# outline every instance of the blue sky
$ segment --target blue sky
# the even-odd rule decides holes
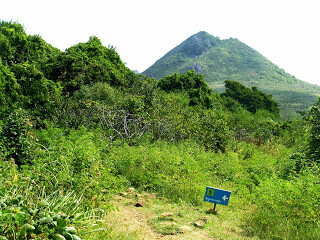
[[[318,26],[320,22],[319,3],[315,0],[202,0],[160,0],[119,0],[115,1],[103,0],[93,0],[89,1],[77,0],[57,0],[53,1],[43,0],[12,0],[8,1],[0,0],[0,19],[17,21],[24,25],[28,34],[40,34],[46,41],[62,50],[80,42],[86,42],[92,34],[97,36],[105,46],[113,45],[129,68],[141,72],[150,66],[159,58],[190,36],[200,31],[206,31],[210,34],[223,39],[232,37],[240,40],[256,50],[289,73],[302,80],[320,85],[320,76],[318,72],[320,51],[320,32]]]

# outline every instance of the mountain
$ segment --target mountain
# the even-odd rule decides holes
[[[304,82],[287,73],[255,50],[239,40],[235,38],[222,40],[203,31],[193,35],[166,54],[141,74],[154,78],[160,79],[175,72],[184,73],[193,68],[198,73],[203,74],[210,87],[217,92],[224,92],[224,80],[230,80],[237,81],[249,87],[254,86],[267,93],[272,94],[274,99],[279,102],[282,118],[286,118],[292,115],[297,115],[297,111],[308,109],[311,105],[315,103],[320,92],[320,87],[315,85]]]

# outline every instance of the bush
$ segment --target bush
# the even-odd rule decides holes
[[[18,83],[14,75],[10,70],[10,69],[2,64],[1,57],[0,60],[0,104],[1,108],[0,113],[0,117],[2,117],[9,111],[10,111],[19,98],[19,94],[21,86]]]
[[[223,96],[229,97],[239,102],[244,108],[253,113],[255,113],[259,110],[266,110],[273,114],[275,118],[280,118],[280,112],[277,101],[276,103],[272,98],[272,95],[268,95],[258,90],[257,87],[248,88],[238,82],[235,81],[225,80],[226,91]]]
[[[207,83],[204,79],[203,75],[195,73],[195,70],[191,70],[186,73],[181,75],[175,73],[169,76],[165,77],[158,82],[158,87],[162,89],[167,92],[184,91],[188,93],[190,100],[189,105],[192,106],[198,105],[202,105],[206,107],[212,107],[213,92],[210,88]]]
[[[308,120],[309,120],[311,126],[310,131],[310,136],[308,142],[308,152],[309,158],[313,161],[320,163],[320,98],[318,101],[311,109],[310,115]]]
[[[99,82],[106,82],[113,86],[125,86],[130,83],[126,76],[130,71],[121,60],[115,49],[111,47],[109,48],[103,46],[97,37],[92,36],[87,43],[80,43],[69,48],[65,52],[58,55],[55,59],[51,59],[52,63],[51,67],[46,77],[53,80],[61,82],[64,87],[64,93],[67,95],[73,95],[74,92],[80,89],[83,85],[92,84]]]
[[[26,111],[20,108],[14,110],[3,123],[2,128],[0,132],[0,139],[2,139],[2,144],[4,144],[4,147],[2,147],[2,155],[3,153],[8,161],[11,157],[15,162],[20,168],[21,165],[29,163],[32,155],[35,149],[35,138],[32,131],[33,127],[32,123],[30,120]]]
[[[308,170],[300,176],[294,177],[290,180],[274,179],[268,179],[262,182],[256,189],[256,191],[253,197],[256,207],[255,211],[247,219],[247,223],[252,232],[264,239],[320,239],[319,221],[320,217],[320,195],[319,174],[320,172],[318,167],[308,169]]]
[[[201,147],[195,143],[186,141],[187,142],[176,143],[158,142],[151,144],[145,143],[138,146],[130,146],[126,145],[112,148],[109,154],[109,159],[113,162],[115,174],[125,177],[133,186],[141,189],[159,193],[160,195],[165,196],[176,202],[184,202],[188,204],[199,205],[203,205],[203,196],[205,187],[215,182],[217,184],[217,176],[214,162],[215,163],[221,155],[210,151],[206,151]]]
[[[32,173],[32,177],[35,181],[36,185],[45,186],[47,191],[51,191],[67,189],[78,191],[80,189],[85,198],[88,202],[83,203],[94,204],[94,201],[98,202],[107,199],[101,193],[102,190],[106,192],[113,192],[120,188],[121,189],[127,187],[127,181],[120,176],[114,176],[112,171],[113,167],[110,161],[105,161],[108,150],[108,143],[105,139],[101,137],[99,129],[95,132],[91,132],[83,126],[78,130],[72,130],[68,133],[62,129],[51,127],[47,127],[49,128],[38,133],[39,142],[44,146],[37,151],[37,157],[33,159]]]

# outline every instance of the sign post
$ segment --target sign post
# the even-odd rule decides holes
[[[227,206],[228,205],[231,193],[230,191],[219,189],[211,187],[206,187],[206,192],[204,197],[204,201],[206,201],[214,203],[214,205],[213,212],[216,213],[216,204],[219,204]]]

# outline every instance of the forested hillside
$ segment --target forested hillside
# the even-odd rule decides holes
[[[87,42],[74,45],[62,52],[47,43],[39,36],[28,35],[18,22],[0,22],[0,234],[0,239],[144,239],[139,235],[122,231],[120,226],[110,227],[111,212],[116,211],[111,201],[117,193],[133,187],[139,192],[155,194],[169,206],[175,204],[187,209],[196,208],[199,214],[206,214],[207,203],[203,201],[206,185],[232,191],[229,207],[220,206],[223,210],[215,216],[216,221],[230,222],[219,231],[214,230],[217,225],[209,221],[201,228],[209,237],[223,239],[290,239],[320,239],[320,187],[319,150],[320,102],[316,101],[310,105],[311,109],[300,118],[280,121],[280,109],[274,98],[257,87],[249,87],[232,80],[224,82],[226,91],[220,95],[210,88],[204,76],[193,70],[182,73],[169,74],[158,80],[135,73],[126,67],[114,47],[104,47],[96,36],[90,37]],[[149,221],[150,227],[164,234],[183,234],[182,226],[172,224],[169,230],[162,225],[160,217]],[[190,56],[206,51],[206,48],[190,52]],[[217,44],[213,41],[206,46]]]
[[[268,94],[272,94],[279,104],[283,118],[284,119],[292,115],[297,117],[297,111],[306,110],[316,101],[317,97],[320,93],[320,87],[299,80],[284,71],[253,49],[237,39],[233,38],[222,40],[205,32],[199,32],[186,40],[166,54],[141,74],[158,79],[174,73],[184,73],[192,69],[199,73],[203,74],[210,87],[215,91],[220,93],[224,91],[224,81],[228,80],[237,81],[249,87],[255,86]]]

